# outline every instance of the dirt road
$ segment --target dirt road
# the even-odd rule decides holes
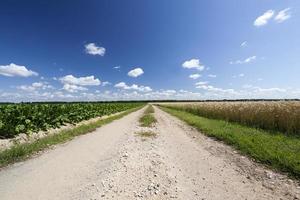
[[[204,199],[273,199],[299,199],[300,188],[295,182],[282,175],[270,171],[240,155],[227,146],[204,136],[185,124],[155,107],[155,116],[159,122],[150,131],[156,133],[156,137],[141,137],[138,133],[146,128],[139,127],[138,120],[143,111],[142,109],[104,126],[89,134],[81,136],[67,143],[56,147],[32,159],[11,166],[0,171],[0,200],[30,200],[81,199],[85,200],[96,199],[181,199],[185,200]]]

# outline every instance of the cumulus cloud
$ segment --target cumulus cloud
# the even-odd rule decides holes
[[[144,73],[143,69],[138,67],[139,68],[136,68],[128,72],[128,76],[133,77],[137,77],[143,74],[144,74]]]
[[[18,65],[13,63],[12,63],[8,65],[0,65],[0,75],[11,77],[19,76],[21,77],[38,76],[38,73],[27,69],[25,66]]]
[[[113,87],[119,88],[128,89],[128,85],[124,82],[120,82],[114,85],[116,86]]]
[[[97,55],[104,56],[106,51],[107,50],[103,47],[100,47],[98,46],[94,43],[90,43],[85,45],[85,50],[87,54],[93,55]]]
[[[59,80],[64,84],[76,85],[85,86],[96,86],[101,84],[101,81],[93,76],[79,77],[78,78],[72,75],[67,75],[65,76],[60,78]]]
[[[107,90],[102,92],[100,91],[94,91],[88,92],[87,88],[70,86],[65,88],[74,93],[66,92],[59,90],[52,90],[48,91],[38,90],[31,92],[27,92],[26,95],[19,92],[0,92],[0,101],[11,101],[15,102],[26,101],[92,101],[115,100],[164,100],[168,99],[185,100],[195,100],[218,99],[232,99],[271,98],[275,99],[282,98],[300,98],[300,90],[296,88],[279,88],[275,87],[263,88],[251,85],[244,85],[241,90],[226,89],[215,87],[206,83],[198,85],[198,91],[194,92],[186,90],[181,90],[163,89],[146,92],[139,92],[138,90],[130,89],[119,90],[115,92]],[[120,84],[124,86],[127,84]]]
[[[209,83],[206,81],[202,81],[195,83],[196,86],[201,85],[205,85]]]
[[[199,59],[193,59],[185,61],[182,65],[183,68],[190,69],[196,69],[200,71],[204,70],[204,68],[205,68],[203,64],[201,64]]]
[[[126,90],[134,90],[142,92],[149,92],[153,90],[148,86],[142,86],[141,84],[141,86],[134,84],[130,86],[128,85],[124,82],[120,82],[116,84],[115,85],[114,87]]]
[[[230,64],[244,64],[249,63],[255,61],[257,57],[256,56],[253,56],[249,57],[243,60],[230,61]]]
[[[54,89],[54,87],[46,82],[35,82],[30,85],[22,85],[17,87],[17,89],[24,90],[22,91],[32,92],[40,89],[43,90],[50,89]]]
[[[63,89],[67,91],[72,93],[80,91],[85,91],[89,89],[86,88],[81,86],[69,84],[67,82],[65,85],[64,83]]]
[[[102,86],[104,86],[111,85],[111,83],[107,81],[103,81],[105,82],[102,82]]]
[[[31,92],[36,90],[36,88],[30,85],[23,85],[19,86],[16,88],[24,91]]]
[[[189,77],[192,79],[199,79],[197,78],[201,77],[201,75],[196,73],[197,74],[191,74]]]
[[[82,86],[97,86],[101,84],[101,81],[93,76],[80,77],[76,77],[72,75],[68,75],[60,78],[59,79],[63,85],[64,84],[62,89],[64,90],[72,93],[80,91],[84,91],[89,90],[85,87]]]
[[[199,82],[196,84],[196,88],[199,89],[201,89],[209,92],[213,92],[218,95],[220,93],[234,94],[236,93],[235,90],[231,89],[224,89],[212,86],[213,85],[208,85],[207,82]]]
[[[32,87],[39,89],[44,89],[42,90],[50,89],[54,89],[54,87],[47,82],[34,82],[33,84],[32,82]]]
[[[290,18],[291,16],[290,12],[289,14],[290,8],[286,8],[286,9],[279,11],[279,13],[275,16],[274,20],[279,23],[280,23]]]
[[[257,26],[258,27],[266,25],[268,22],[273,16],[275,12],[273,10],[269,10],[267,11],[262,15],[256,18],[256,20],[254,22],[254,26]]]
[[[236,92],[232,89],[226,89],[218,88],[208,84],[209,83],[205,81],[203,82],[198,82],[195,84],[197,89],[201,89],[209,92],[215,92],[216,94],[221,93],[229,93],[233,94]]]

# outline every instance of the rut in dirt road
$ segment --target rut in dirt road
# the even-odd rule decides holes
[[[155,107],[155,116],[158,122],[151,128],[143,128],[139,126],[138,120],[145,109],[137,111],[98,129],[94,132],[77,138],[72,141],[57,147],[33,159],[9,167],[0,171],[0,199],[8,200],[15,199],[29,200],[40,199],[109,199],[181,199],[185,200],[204,199],[294,199],[299,198],[299,190],[295,183],[286,182],[286,178],[267,180],[258,173],[252,174],[250,169],[266,170],[237,154],[229,147],[211,139],[207,138],[175,118]],[[144,137],[138,134],[142,131],[150,131],[154,133],[154,137]]]

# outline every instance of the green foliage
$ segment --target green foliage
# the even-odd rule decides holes
[[[141,126],[144,127],[152,127],[157,121],[153,115],[151,114],[145,114],[147,115],[143,115],[140,119],[139,121]]]
[[[154,111],[154,109],[152,105],[149,105],[144,112],[142,117],[139,120],[141,126],[144,127],[152,127],[157,121],[153,115]]]
[[[149,105],[144,112],[144,114],[147,114],[154,113],[154,109],[152,105]]]
[[[238,149],[243,153],[248,155],[263,163],[267,164],[282,171],[287,172],[296,177],[300,178],[300,138],[295,136],[288,136],[278,132],[270,132],[241,125],[236,123],[232,123],[221,120],[210,119],[202,117],[186,112],[174,109],[175,108],[161,108],[165,111],[173,115],[195,127],[203,133],[211,137],[224,141]]]
[[[50,135],[35,141],[31,143],[18,144],[9,149],[0,152],[0,167],[2,167],[15,162],[26,159],[35,153],[48,148],[53,145],[63,143],[70,140],[79,135],[85,134],[89,132],[94,131],[95,129],[122,117],[140,108],[139,106],[128,110],[120,114],[116,115],[87,124],[81,125],[72,129],[68,130],[62,130],[59,134]]]
[[[93,118],[111,114],[123,111],[142,105],[142,103],[68,103],[42,104],[35,103],[31,104],[8,104],[0,105],[0,138],[12,138],[17,135],[21,133],[26,133],[37,132],[41,130],[47,130],[50,128],[57,128],[68,123],[76,124],[81,121],[86,120]]]

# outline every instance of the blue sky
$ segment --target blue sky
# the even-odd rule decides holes
[[[295,0],[269,1],[254,0],[242,1],[235,0],[219,1],[215,0],[205,1],[192,0],[182,1],[141,0],[73,1],[27,1],[5,0],[0,2],[0,101],[48,101],[63,100],[67,101],[88,100],[158,99],[186,99],[261,98],[300,98],[300,18],[299,14],[300,2]]]

